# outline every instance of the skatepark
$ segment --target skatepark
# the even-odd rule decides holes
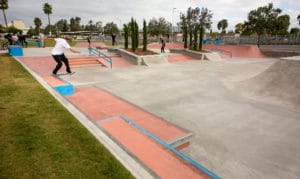
[[[100,57],[90,55],[86,44],[78,44],[76,48],[82,50],[79,55],[66,53],[70,60],[74,75],[62,75],[57,78],[50,75],[56,63],[50,55],[51,48],[24,48],[24,56],[15,58],[102,143],[119,159],[124,166],[138,178],[269,178],[300,178],[300,172],[300,145],[298,141],[300,134],[300,78],[300,57],[271,58],[262,54],[256,46],[235,47],[227,47],[223,50],[231,51],[231,57],[220,55],[219,59],[205,60],[200,60],[184,54],[172,53],[167,49],[167,53],[158,55],[166,56],[168,60],[160,63],[151,63],[144,65],[136,65],[121,55],[110,52],[105,49],[100,50],[112,59],[112,68],[100,63],[91,63],[76,62],[76,58],[95,61]],[[74,86],[74,93],[66,95],[59,93],[57,86]],[[168,44],[167,48],[182,48],[182,44]],[[159,51],[159,44],[148,45],[154,51]],[[211,46],[204,46],[204,50],[210,50]]]

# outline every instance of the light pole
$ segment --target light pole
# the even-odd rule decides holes
[[[121,19],[117,18],[117,20],[119,21],[120,31],[122,28],[122,23]]]
[[[171,29],[171,41],[173,44],[173,20],[174,10],[177,8],[173,8],[172,11],[172,16]]]

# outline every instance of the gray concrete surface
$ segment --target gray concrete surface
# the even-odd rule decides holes
[[[75,85],[95,85],[139,106],[175,124],[191,131],[194,135],[188,148],[183,151],[184,153],[225,179],[240,178],[261,178],[265,179],[300,178],[300,145],[299,141],[300,135],[300,114],[297,110],[269,102],[253,99],[241,94],[239,90],[233,89],[234,84],[249,80],[260,74],[277,61],[276,59],[234,59],[215,62],[211,61],[193,61],[178,63],[155,65],[151,67],[141,66],[136,66],[125,68],[116,68],[111,70],[103,67],[89,67],[72,69],[77,73],[71,76],[64,76],[63,78]]]
[[[254,98],[244,93],[238,87],[242,84],[244,89],[250,90],[260,83],[260,78],[271,66],[279,61],[278,59],[234,59],[223,61],[193,61],[178,63],[154,65],[150,67],[142,66],[133,66],[126,68],[116,68],[111,70],[104,67],[94,67],[74,68],[75,75],[61,77],[75,85],[95,85],[139,106],[179,126],[189,130],[194,134],[190,146],[182,152],[225,179],[248,178],[279,179],[283,178],[296,179],[300,178],[300,145],[299,141],[300,135],[300,117],[299,106],[290,106],[282,105],[262,96]],[[42,49],[24,49],[24,55],[29,56],[49,56],[51,48]],[[284,92],[284,86],[280,85],[273,85]],[[87,49],[83,48],[81,55],[88,55]],[[75,54],[66,53],[67,57]],[[278,83],[275,79],[272,84]]]

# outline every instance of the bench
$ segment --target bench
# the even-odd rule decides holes
[[[27,45],[36,45],[40,48],[42,48],[42,45],[40,41],[27,41]]]

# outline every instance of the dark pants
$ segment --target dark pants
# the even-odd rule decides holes
[[[64,63],[66,67],[66,71],[69,73],[71,73],[71,71],[68,60],[65,56],[66,55],[63,54],[59,55],[52,55],[55,60],[57,63],[57,64],[54,70],[53,69],[53,74],[57,74],[58,70],[61,68],[62,64],[62,62]]]
[[[165,47],[166,46],[162,46],[161,49],[161,53],[165,53],[165,49],[164,51]]]

